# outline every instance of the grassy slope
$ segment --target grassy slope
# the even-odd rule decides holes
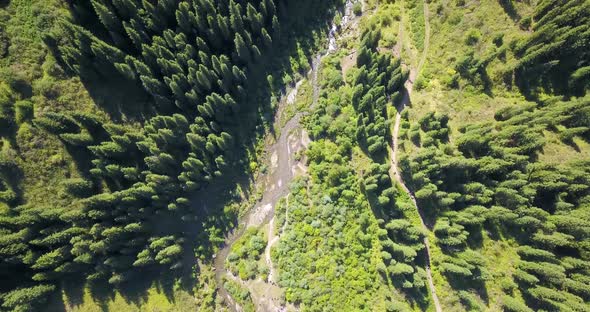
[[[11,86],[14,100],[30,100],[34,105],[34,116],[40,116],[48,112],[75,110],[94,113],[106,118],[106,115],[96,108],[93,101],[78,78],[67,77],[55,64],[55,60],[43,45],[41,36],[50,29],[58,19],[68,16],[69,12],[65,2],[56,0],[13,0],[4,8],[0,8],[0,22],[6,27],[0,27],[9,43],[8,53],[4,58],[0,58],[0,84]],[[24,174],[24,179],[21,186],[24,196],[24,201],[31,206],[65,204],[69,202],[63,198],[60,182],[75,175],[77,171],[69,154],[65,152],[63,146],[56,137],[39,130],[28,121],[17,127],[12,135],[3,138],[2,151],[11,155],[17,160]]]
[[[504,34],[503,42],[506,47],[511,40],[527,34],[506,14],[496,0],[478,1],[465,1],[464,6],[457,6],[456,1],[446,0],[439,0],[430,2],[431,43],[426,62],[418,79],[417,88],[413,94],[413,112],[418,118],[428,111],[436,111],[449,114],[452,120],[451,127],[455,128],[460,124],[453,121],[470,122],[492,120],[494,112],[501,107],[520,103],[525,100],[519,93],[504,86],[502,80],[502,73],[513,60],[508,52],[504,61],[496,57],[487,67],[487,71],[494,88],[486,91],[482,82],[478,81],[474,83],[464,79],[460,79],[458,89],[448,88],[447,82],[456,72],[455,68],[457,61],[466,55],[469,51],[473,51],[475,56],[482,58],[493,53],[499,49],[493,42],[494,35]],[[466,39],[470,31],[479,34],[479,40],[473,44],[467,44]]]
[[[84,293],[83,300],[84,304],[80,305],[73,305],[70,311],[75,312],[100,312],[105,311],[105,306],[107,311],[163,311],[186,311],[199,309],[194,297],[190,294],[182,291],[176,292],[171,297],[155,287],[149,289],[144,298],[135,302],[123,297],[120,293],[116,293],[114,297],[101,301],[96,301],[87,289]],[[64,301],[67,302],[68,298],[64,298]]]
[[[495,58],[487,68],[487,72],[493,87],[486,89],[480,81],[469,81],[460,78],[458,89],[449,88],[445,83],[456,73],[455,68],[456,61],[462,58],[469,51],[474,51],[475,56],[484,57],[499,49],[492,41],[497,34],[503,34],[503,43],[506,47],[514,39],[527,35],[527,31],[520,28],[517,20],[513,20],[495,0],[469,0],[465,1],[447,0],[430,1],[431,44],[425,65],[417,80],[416,87],[412,95],[412,106],[410,110],[410,123],[414,124],[427,113],[433,111],[450,115],[451,141],[456,137],[460,126],[473,122],[494,121],[494,113],[502,107],[522,104],[527,102],[521,94],[503,83],[503,73],[514,59],[508,51],[505,59]],[[511,275],[519,258],[516,252],[516,244],[512,241],[502,240],[491,240],[484,231],[484,243],[480,250],[487,260],[487,267],[492,277],[486,284],[488,299],[481,302],[490,311],[501,311],[502,286],[512,280]],[[539,158],[541,162],[554,163],[564,163],[589,158],[590,148],[586,142],[575,139],[581,149],[577,150],[560,142],[554,133],[545,132],[547,145]],[[459,302],[459,298],[437,266],[442,253],[438,247],[433,247],[433,276],[444,311],[460,311],[464,309]],[[521,2],[516,2],[519,15],[527,16],[533,8]],[[473,45],[466,44],[466,36],[474,30],[480,35],[478,42]],[[404,152],[410,154],[416,151],[416,147],[406,140],[403,145]],[[407,17],[406,25],[411,23],[412,15]],[[432,232],[431,241],[436,242]],[[458,5],[462,1],[465,5]]]

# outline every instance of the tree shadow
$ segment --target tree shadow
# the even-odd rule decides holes
[[[503,227],[499,224],[495,222],[490,222],[488,219],[484,224],[484,228],[487,232],[488,237],[493,240],[498,241],[503,240],[507,235],[507,234]]]
[[[474,290],[486,304],[489,302],[489,296],[487,288],[483,281],[478,281],[470,280],[465,278],[459,277],[450,274],[446,274],[447,280],[452,288],[456,290]]]
[[[475,226],[465,225],[465,230],[469,232],[466,243],[470,248],[475,250],[479,249],[483,247],[483,231],[481,227],[482,226]]]
[[[72,306],[78,306],[83,304],[84,298],[84,292],[85,290],[83,286],[85,282],[85,278],[80,276],[69,276],[64,279],[61,284],[61,289],[67,298],[68,300],[68,304]]]
[[[65,148],[68,153],[73,159],[75,164],[78,171],[83,177],[89,179],[93,177],[88,172],[94,167],[92,163],[92,153],[85,147],[72,146],[61,140]]]
[[[363,182],[361,185],[361,192],[363,192],[375,217],[377,219],[383,219],[386,223],[392,219],[393,219],[393,216],[387,213],[383,207],[378,202],[377,195],[372,192],[367,191]]]
[[[62,295],[59,291],[54,291],[53,293],[48,296],[47,301],[43,304],[43,308],[38,310],[41,311],[61,312],[65,312],[69,311],[68,308],[63,300]]]
[[[317,38],[323,36],[332,13],[325,9],[332,3],[308,1],[302,3],[286,4],[283,12],[286,18],[279,37],[273,44],[273,48],[265,52],[260,60],[248,69],[248,79],[245,86],[246,96],[239,101],[243,111],[228,123],[227,127],[235,136],[237,143],[227,157],[228,166],[223,176],[215,179],[207,186],[191,194],[182,193],[191,200],[189,207],[173,211],[165,210],[151,216],[144,216],[146,224],[155,225],[146,236],[162,236],[176,234],[184,238],[181,270],[173,270],[157,265],[144,268],[134,268],[124,273],[129,274],[129,281],[113,286],[103,279],[87,285],[83,280],[78,282],[79,290],[87,286],[92,297],[100,304],[103,311],[107,310],[107,302],[113,299],[117,291],[129,302],[138,304],[146,300],[148,290],[154,286],[163,292],[170,301],[174,301],[174,287],[178,282],[190,291],[196,283],[197,257],[211,260],[216,249],[224,241],[223,236],[230,232],[238,223],[238,211],[228,209],[227,204],[240,199],[237,190],[239,185],[244,192],[245,197],[253,196],[249,192],[253,180],[248,161],[250,155],[256,155],[257,142],[266,132],[276,133],[272,121],[276,108],[271,105],[272,94],[285,94],[285,73],[292,75],[304,75],[306,70],[293,72],[291,59],[302,52],[309,62],[322,41]],[[108,113],[113,121],[143,121],[156,114],[152,100],[135,82],[130,82],[109,68],[99,73],[88,64],[83,64],[83,83],[95,102]],[[76,147],[69,147],[68,152],[74,157],[80,171],[87,172],[92,168],[91,155]],[[83,294],[69,289],[75,302],[83,301]],[[267,76],[280,77],[272,88],[268,83]],[[319,5],[324,6],[324,9],[311,9]]]
[[[418,209],[420,216],[429,230],[432,230],[439,216],[439,212],[436,203],[431,200],[425,200],[417,198],[416,199],[417,204],[420,209]],[[414,193],[410,191],[413,197]]]
[[[69,311],[71,307],[80,306],[84,303],[85,292],[88,291],[93,301],[105,312],[109,311],[109,302],[115,300],[117,294],[123,297],[126,302],[139,307],[148,300],[148,290],[153,287],[158,291],[163,293],[169,302],[175,303],[174,293],[176,284],[180,286],[182,290],[188,291],[192,291],[194,284],[181,282],[177,284],[177,280],[186,281],[186,276],[175,271],[168,271],[158,267],[149,267],[130,271],[131,277],[129,281],[116,285],[112,285],[105,279],[100,279],[87,282],[85,278],[80,276],[68,277],[62,281],[61,289],[68,299],[68,307],[65,307],[66,303],[62,301],[60,302],[65,308],[58,311]],[[189,270],[185,270],[184,275]],[[55,304],[51,306],[59,306]]]
[[[12,89],[16,91],[21,94],[23,99],[30,99],[33,95],[33,90],[31,84],[26,80],[21,78],[19,79],[15,79],[11,84]]]
[[[0,194],[4,191],[12,193],[12,198],[7,198],[7,204],[14,207],[22,203],[23,201],[24,190],[22,189],[21,184],[24,178],[24,171],[15,163],[13,164],[9,162],[4,164],[0,161]],[[6,187],[6,190],[3,189]]]
[[[148,301],[148,291],[153,285],[158,290],[164,293],[169,302],[174,302],[174,287],[176,279],[180,277],[179,272],[175,271],[166,270],[162,268],[153,268],[147,270],[143,269],[139,270],[135,270],[134,275],[128,282],[125,282],[118,286],[117,289],[127,302],[131,302],[138,306],[143,302]]]
[[[519,21],[521,18],[520,14],[517,11],[514,5],[513,0],[499,0],[499,2],[500,6],[504,9],[505,13],[514,21]]]
[[[131,121],[144,121],[155,115],[152,98],[135,82],[130,81],[114,71],[109,75],[104,75],[96,72],[90,69],[86,69],[85,74],[81,75],[81,81],[96,105],[102,108],[114,122]]]
[[[425,288],[417,289],[413,288],[407,289],[404,291],[407,296],[405,297],[409,302],[412,306],[413,306],[417,305],[421,311],[427,311],[429,306],[430,306],[430,297],[427,292],[427,288],[428,286],[423,287]]]
[[[115,299],[115,289],[106,281],[94,281],[87,285],[89,292],[91,296],[99,306],[103,312],[108,312],[108,301]]]
[[[494,97],[493,90],[493,83],[487,71],[487,67],[483,67],[478,71],[480,75],[480,77],[482,81],[483,86],[483,90],[485,94],[491,97]]]
[[[582,151],[581,147],[572,139],[570,140],[564,140],[563,142],[567,145],[571,147],[573,149],[578,153],[581,153]]]

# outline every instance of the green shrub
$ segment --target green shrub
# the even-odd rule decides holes
[[[512,294],[513,292],[518,286],[512,279],[504,279],[500,282],[500,286],[503,291],[508,294]]]
[[[360,16],[362,13],[362,3],[359,1],[354,4],[352,10],[353,8],[353,13],[358,16]]]
[[[497,33],[493,38],[493,43],[498,47],[502,46],[504,41],[504,33],[500,32],[501,33]]]
[[[32,120],[34,113],[33,103],[27,100],[22,100],[24,101],[19,101],[15,103],[15,119],[17,124],[19,124]]]
[[[422,76],[420,76],[420,77],[416,79],[415,86],[414,86],[418,91],[421,90],[425,89],[427,87],[428,83],[427,79]]]
[[[72,195],[78,197],[83,198],[91,195],[94,186],[92,182],[84,179],[78,178],[73,179],[65,180],[64,185],[67,192]]]
[[[477,29],[471,28],[467,33],[465,37],[465,44],[469,45],[473,45],[477,44],[480,40],[482,35],[480,31]]]
[[[502,306],[504,307],[505,311],[516,312],[532,312],[533,310],[528,307],[522,302],[517,299],[514,298],[509,296],[504,296],[502,299]]]
[[[532,20],[530,16],[524,18],[520,21],[519,25],[522,29],[527,30],[529,29],[532,23]]]

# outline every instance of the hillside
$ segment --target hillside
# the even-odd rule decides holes
[[[0,311],[584,311],[590,311],[590,94],[590,0],[181,0],[0,0],[0,279]]]

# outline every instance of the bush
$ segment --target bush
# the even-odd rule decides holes
[[[358,16],[362,15],[362,4],[360,2],[356,2],[353,6],[353,13]]]
[[[461,301],[465,307],[469,308],[469,311],[480,311],[482,310],[480,305],[475,295],[467,291],[466,291],[461,290],[458,294],[461,300]]]
[[[342,15],[338,12],[335,16],[333,22],[335,25],[340,26],[342,23]]]
[[[465,37],[465,43],[468,45],[473,45],[477,44],[480,40],[482,35],[480,31],[472,28],[472,29],[469,30]]]
[[[23,100],[25,101],[19,101],[15,103],[15,119],[17,124],[20,124],[24,122],[29,121],[32,119],[34,114],[33,103],[27,100]]]
[[[512,292],[519,286],[511,279],[504,279],[500,282],[500,286],[503,292],[510,294],[514,293]]]
[[[422,90],[426,88],[428,83],[424,77],[420,77],[416,79],[415,87],[418,91]]]
[[[393,32],[389,31],[383,33],[380,44],[381,45],[388,48],[392,48],[396,45],[397,41],[397,34]]]
[[[0,31],[0,58],[4,58],[8,53],[8,49],[10,45],[9,39],[4,33]]]
[[[504,41],[504,33],[498,33],[494,36],[493,41],[493,43],[498,47],[502,46]]]
[[[94,186],[92,182],[81,178],[76,178],[72,179],[64,181],[64,186],[67,192],[72,195],[76,197],[83,198],[91,195]]]
[[[528,30],[531,26],[532,22],[532,20],[530,16],[522,19],[519,24],[520,28],[524,30]]]
[[[527,307],[525,304],[514,298],[509,296],[504,296],[502,300],[502,304],[505,310],[505,311],[518,312],[532,312],[533,310]]]

